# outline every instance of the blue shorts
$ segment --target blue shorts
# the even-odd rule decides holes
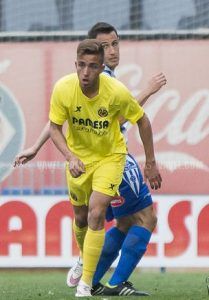
[[[123,175],[123,178],[119,188],[120,196],[116,197],[111,201],[111,205],[107,208],[106,219],[108,221],[122,217],[131,215],[149,206],[153,203],[151,195],[147,185],[143,180],[143,176],[142,175],[139,167],[137,163],[133,157],[129,153],[126,157],[126,163]]]

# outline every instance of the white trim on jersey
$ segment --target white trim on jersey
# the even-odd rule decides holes
[[[126,158],[126,163],[125,168],[123,174],[123,179],[130,187],[137,197],[138,197],[140,190],[140,184],[141,180],[140,179],[140,175],[139,170],[134,159],[129,155],[127,155]]]
[[[120,126],[121,132],[124,136],[126,143],[128,142],[127,134],[127,130],[128,128],[129,122],[125,122],[124,124]],[[105,67],[103,71],[103,75],[104,74],[111,77],[115,77],[114,71],[111,69],[106,65],[105,66]]]

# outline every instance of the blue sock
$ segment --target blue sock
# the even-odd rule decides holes
[[[144,254],[146,250],[151,236],[151,232],[148,230],[146,228],[134,225],[129,230],[122,246],[121,254],[120,259],[116,268],[109,282],[107,282],[111,285],[118,285],[123,282],[128,280],[129,277],[133,271]]]
[[[106,232],[105,236],[105,240],[102,252],[94,275],[93,282],[93,286],[99,283],[101,279],[117,257],[124,241],[126,236],[126,234],[122,232],[115,227],[113,227],[108,231]]]

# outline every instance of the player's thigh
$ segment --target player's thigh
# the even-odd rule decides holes
[[[72,176],[69,171],[68,164],[66,167],[66,177],[69,195],[70,201],[74,206],[88,206],[90,196],[92,192],[92,174],[93,170],[90,168],[86,168],[86,172],[84,173],[80,176],[76,178],[72,177]]]
[[[134,214],[134,219],[142,226],[146,228],[152,232],[155,228],[157,223],[157,218],[155,210],[153,204],[139,211]]]
[[[135,225],[144,227],[148,229],[148,230],[152,232],[154,229],[156,225],[157,221],[157,219],[155,211],[153,206],[151,203],[151,205],[130,215],[125,216],[117,219],[116,221],[116,225],[120,231],[127,232],[131,226]]]
[[[123,154],[114,154],[102,160],[94,172],[93,176],[92,187],[93,190],[101,193],[106,195],[113,196],[118,193],[119,186],[122,180],[122,177],[125,164],[125,155]]]

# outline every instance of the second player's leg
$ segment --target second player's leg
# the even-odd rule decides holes
[[[123,282],[128,280],[129,277],[143,256],[146,251],[152,232],[156,226],[157,220],[153,207],[153,204],[129,216],[119,218],[117,221],[117,229],[128,234],[126,236],[121,249],[121,256],[117,266],[109,282],[111,286],[122,284]],[[129,260],[129,264],[125,263]]]
[[[155,228],[157,223],[157,219],[155,211],[153,205],[149,205],[149,206],[131,215],[126,216],[118,218],[116,221],[116,227],[121,231],[125,233],[127,233],[131,226],[136,225],[140,226],[145,228],[151,232],[153,232],[154,228]]]

